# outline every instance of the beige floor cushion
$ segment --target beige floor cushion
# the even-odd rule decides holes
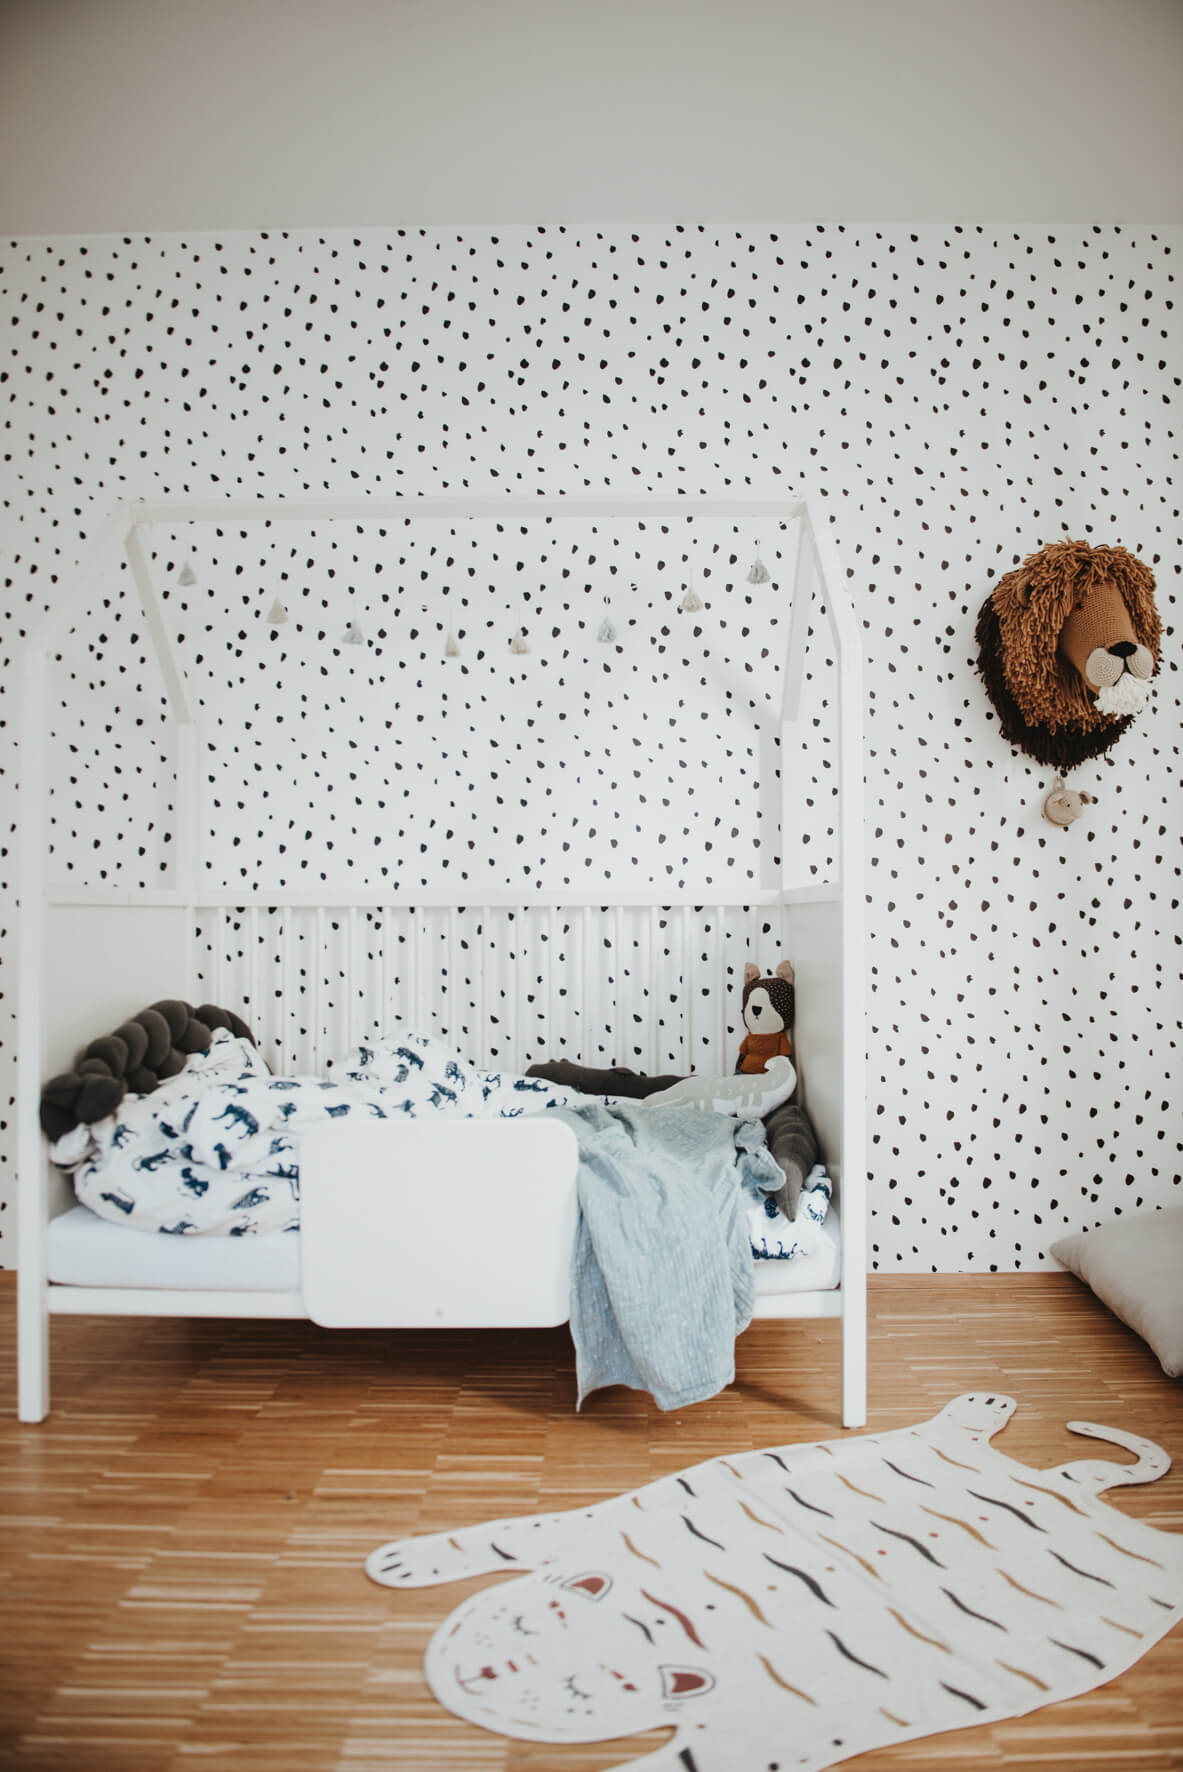
[[[1063,1238],[1052,1245],[1051,1254],[1086,1283],[1098,1298],[1153,1349],[1167,1375],[1174,1377],[1183,1372],[1183,1206],[1125,1217],[1096,1229]]]

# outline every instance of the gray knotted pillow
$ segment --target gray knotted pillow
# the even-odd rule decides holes
[[[164,999],[148,1007],[112,1032],[92,1040],[77,1058],[74,1070],[55,1077],[43,1086],[40,1103],[40,1124],[52,1142],[81,1124],[92,1124],[115,1112],[127,1094],[143,1095],[153,1092],[161,1082],[181,1072],[189,1056],[208,1049],[215,1029],[224,1029],[255,1044],[249,1027],[233,1012],[207,1004],[195,1009],[181,1000]]]

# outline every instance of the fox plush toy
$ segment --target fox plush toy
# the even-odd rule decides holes
[[[761,976],[759,968],[751,963],[745,964],[742,1003],[742,1015],[746,1033],[739,1050],[736,1073],[763,1074],[770,1059],[780,1055],[792,1059],[791,1029],[794,1017],[795,999],[793,966],[786,960],[778,965],[774,976]]]

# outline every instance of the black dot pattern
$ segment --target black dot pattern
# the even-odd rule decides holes
[[[776,537],[766,551],[777,575],[749,586],[751,551],[735,533],[714,540],[702,522],[675,536],[668,525],[609,525],[564,518],[554,523],[466,525],[437,539],[426,522],[397,537],[382,525],[329,524],[293,539],[291,521],[261,535],[254,525],[190,546],[196,587],[176,583],[181,548],[157,559],[166,615],[203,726],[203,818],[218,838],[204,858],[205,885],[364,889],[524,885],[525,890],[666,884],[679,890],[778,884],[777,814],[780,683],[790,623]],[[77,634],[55,736],[59,780],[70,784],[68,802],[55,812],[55,844],[67,874],[93,874],[93,837],[74,778],[90,770],[92,802],[104,801],[112,691],[81,695],[87,634]],[[145,697],[155,676],[137,645],[134,680],[115,693]],[[804,882],[827,865],[821,848],[793,858]],[[819,660],[809,679],[818,722],[825,662]],[[157,705],[150,697],[141,732],[151,734]],[[785,534],[789,582],[797,537]],[[680,608],[693,585],[702,609]],[[287,619],[271,625],[277,598]]]
[[[10,242],[3,254],[4,636],[0,715],[11,733],[18,643],[72,577],[79,550],[120,496],[482,492],[774,496],[802,487],[835,545],[861,625],[866,659],[870,1164],[873,1263],[886,1271],[1037,1267],[1057,1234],[1179,1197],[1179,790],[1176,230],[1141,227],[545,227],[536,228],[87,238]],[[828,879],[835,867],[837,737],[828,630],[817,609],[793,758],[779,757],[778,700],[794,541],[733,526],[522,525],[440,532],[279,524],[156,534],[152,568],[200,715],[207,885],[373,890],[425,882],[477,900],[483,883],[513,880],[530,893],[668,880],[671,892],[725,890]],[[1152,703],[1114,750],[1073,777],[1098,801],[1068,830],[1039,816],[1050,778],[1003,744],[973,668],[973,617],[994,580],[1026,553],[1064,534],[1127,546],[1154,568],[1166,636]],[[50,672],[53,871],[62,879],[153,886],[168,880],[177,822],[164,710],[130,584],[100,582]],[[361,912],[319,949],[306,928],[274,1041],[291,1058],[313,1020],[367,1023],[356,954],[409,991],[405,935]],[[679,1003],[644,995],[654,935],[628,928],[607,965],[634,976],[655,1053],[682,1055]],[[202,928],[206,967],[268,977],[274,935],[230,911]],[[577,918],[554,932],[539,908],[520,940],[540,1000],[555,988],[554,952],[576,978],[585,935]],[[488,1011],[530,1044],[546,1006],[509,1001],[509,973],[491,965],[486,1001],[451,1005],[472,1033]],[[725,977],[693,978],[718,1008],[751,944],[775,940],[738,914],[721,939]],[[590,1005],[586,1057],[628,1060],[644,1036]],[[0,1100],[12,1104],[16,1026],[5,991]],[[0,1130],[0,1207],[11,1194],[11,1105]],[[0,784],[5,833],[16,829],[11,769]],[[17,937],[7,917],[0,954],[11,977]],[[657,947],[682,954],[675,912]],[[771,578],[747,582],[757,548]],[[12,902],[12,850],[0,870]]]

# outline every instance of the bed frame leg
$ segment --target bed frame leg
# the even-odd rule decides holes
[[[865,1427],[867,1415],[866,1299],[855,1290],[844,1299],[841,1323],[842,1419],[845,1428]]]
[[[44,1420],[49,1412],[49,1315],[44,1283],[38,1274],[30,1274],[22,1267],[18,1272],[18,1416],[21,1422],[35,1423]]]

